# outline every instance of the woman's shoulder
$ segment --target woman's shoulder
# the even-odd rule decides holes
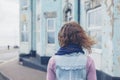
[[[93,61],[92,57],[88,55],[87,58],[88,61]]]
[[[55,63],[55,57],[53,56],[49,59],[49,63]]]
[[[94,64],[94,60],[91,58],[93,57],[87,56],[87,66],[93,65]]]
[[[52,67],[55,65],[55,57],[53,55],[49,60],[48,65]]]

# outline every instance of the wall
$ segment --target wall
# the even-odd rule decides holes
[[[112,23],[113,17],[112,19],[113,15],[113,0],[107,1],[109,0],[103,0],[102,4],[103,10],[104,8],[103,13],[103,19],[104,17],[103,22],[103,35],[102,39],[103,37],[102,41],[103,39],[102,48],[103,52],[102,50],[103,54],[102,52],[102,62],[101,67],[102,65],[102,71],[110,75],[111,76],[112,76],[112,72],[113,60],[113,51],[112,53],[113,49],[112,40],[112,35],[113,31],[112,33],[113,25],[113,21]]]
[[[105,11],[104,12],[104,23],[103,36],[104,34],[103,39],[103,49],[102,64],[102,71],[109,74],[110,75],[116,77],[120,77],[120,68],[119,70],[120,66],[120,35],[119,37],[120,30],[120,26],[119,28],[120,24],[120,1],[118,0],[103,0],[103,6]]]
[[[102,0],[101,2],[101,6],[103,10],[102,12],[101,12],[103,16],[102,37],[102,51],[101,55],[97,54],[93,52],[94,53],[90,55],[94,60],[95,62],[95,66],[96,64],[97,69],[108,75],[112,77],[120,77],[120,68],[119,70],[120,66],[120,35],[119,37],[120,30],[120,26],[119,28],[120,24],[120,0]],[[91,6],[86,6],[85,2],[86,3],[88,1],[88,2],[92,0],[90,0],[81,0],[81,10],[80,23],[87,32],[87,20],[86,9],[90,7]],[[102,75],[102,78],[103,80],[106,79],[104,75]],[[93,5],[94,7],[94,3],[93,1]]]
[[[114,16],[112,20],[114,21],[113,26],[114,24],[113,30],[112,28],[113,34],[112,33],[113,37],[112,35],[113,41],[113,76],[120,77],[120,0],[113,0],[114,4],[114,8],[113,13],[114,11]]]

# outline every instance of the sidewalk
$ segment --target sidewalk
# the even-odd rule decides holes
[[[24,66],[20,64],[19,64],[17,59],[10,61],[9,62],[0,64],[0,73],[1,73],[8,78],[10,79],[8,80],[45,80],[46,76],[46,72],[44,72],[30,68]]]

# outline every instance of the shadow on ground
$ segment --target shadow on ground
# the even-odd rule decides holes
[[[0,80],[10,80],[2,74],[0,72]]]

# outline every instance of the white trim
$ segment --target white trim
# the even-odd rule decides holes
[[[89,19],[88,18],[89,15],[88,14],[92,12],[94,12],[100,9],[102,9],[102,7],[100,7],[87,11],[87,28],[88,26]],[[96,17],[96,16],[95,15],[95,17]],[[99,16],[98,15],[98,17],[99,17]],[[93,27],[94,27],[94,26],[93,25]]]
[[[95,30],[102,30],[102,26],[97,26],[99,27],[95,26],[97,27],[93,26],[92,26],[88,27],[89,32],[90,31]]]
[[[47,18],[47,30],[46,34],[47,32],[46,38],[47,36],[47,43],[46,41],[47,45],[48,46],[54,46],[55,44],[55,25],[56,21],[55,23],[55,18]],[[54,32],[54,43],[48,43],[48,32]],[[48,22],[49,20],[53,20],[53,29],[49,30],[48,27]]]
[[[100,9],[102,9],[101,5],[100,7],[95,8],[88,11],[86,12],[89,13],[96,11]]]
[[[47,31],[52,31],[50,32],[55,31],[55,18],[47,18]],[[48,22],[49,20],[53,20],[54,22],[53,21],[54,25],[53,23],[53,29],[49,30],[48,27]]]
[[[102,53],[102,49],[92,48],[92,52],[95,53],[101,54]]]

